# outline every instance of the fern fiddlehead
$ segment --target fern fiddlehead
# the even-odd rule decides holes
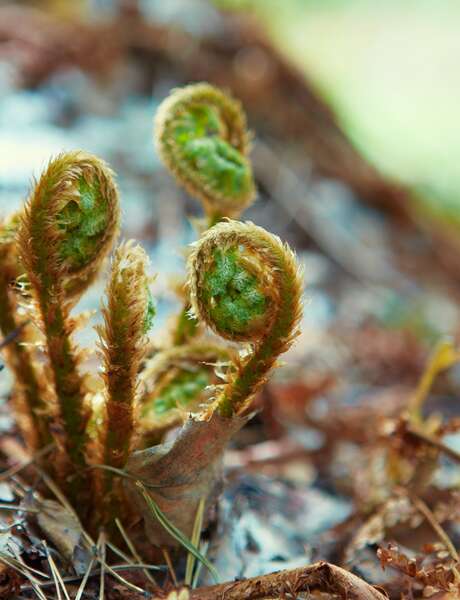
[[[244,112],[238,102],[217,88],[205,83],[200,83],[175,90],[161,105],[155,118],[155,138],[158,151],[163,161],[179,182],[192,195],[201,200],[211,224],[226,216],[236,216],[254,200],[255,190],[251,166],[248,160],[249,140]]]
[[[198,413],[209,401],[214,387],[220,380],[216,373],[216,368],[224,374],[232,356],[231,351],[217,345],[198,341],[159,352],[154,358],[148,361],[142,374],[146,390],[141,401],[139,422],[141,438],[138,447],[148,447],[158,443],[164,433],[172,427],[184,422],[190,413]]]
[[[12,400],[19,426],[28,447],[33,451],[39,449],[51,440],[47,425],[47,407],[44,400],[46,393],[41,370],[34,358],[31,349],[22,343],[28,339],[30,332],[30,327],[26,322],[26,317],[20,313],[20,303],[17,292],[14,288],[21,273],[15,241],[19,222],[19,215],[15,214],[9,219],[3,222],[0,228],[0,329],[5,337],[12,334],[16,329],[21,328],[20,336],[9,343],[4,350],[7,362],[15,377],[15,384],[12,394]]]
[[[104,434],[105,464],[121,469],[126,462],[131,445],[134,428],[134,408],[136,399],[138,374],[146,349],[146,335],[152,325],[155,312],[155,308],[148,284],[148,277],[146,273],[148,258],[141,246],[128,242],[116,249],[112,265],[112,272],[107,288],[107,306],[103,308],[104,326],[97,329],[100,335],[104,366],[103,376],[106,388],[106,411],[107,415]]]
[[[85,427],[89,415],[84,403],[85,390],[83,378],[79,372],[79,355],[71,339],[74,324],[69,317],[70,310],[79,295],[95,276],[103,260],[110,250],[119,227],[119,213],[118,194],[109,168],[94,156],[81,152],[71,152],[60,155],[51,161],[34,188],[22,214],[18,235],[19,252],[33,295],[38,315],[38,321],[46,340],[46,348],[56,393],[59,414],[55,429],[71,463],[77,468],[84,466]],[[79,485],[74,485],[75,494]]]
[[[275,364],[278,357],[288,349],[297,335],[301,312],[302,283],[294,253],[275,236],[250,223],[227,221],[218,224],[206,232],[193,248],[188,265],[191,299],[194,313],[216,333],[227,340],[250,343],[251,351],[247,357],[237,364],[236,372],[231,376],[216,400],[216,408],[223,417],[231,417],[242,413]]]

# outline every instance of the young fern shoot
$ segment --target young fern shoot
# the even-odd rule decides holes
[[[278,359],[290,346],[299,332],[298,328],[301,315],[302,280],[294,254],[280,239],[250,222],[227,221],[218,224],[206,232],[195,245],[189,259],[188,267],[190,292],[193,309],[198,318],[204,321],[215,333],[228,340],[249,343],[252,349],[249,355],[237,363],[235,371],[216,399],[216,407],[221,416],[228,417],[242,414]]]
[[[104,437],[104,464],[120,469],[125,465],[131,448],[135,424],[135,405],[137,398],[138,373],[147,347],[146,335],[153,323],[155,307],[148,285],[148,277],[146,273],[148,258],[144,250],[130,241],[121,245],[116,251],[113,259],[111,276],[107,288],[107,306],[103,308],[104,326],[98,328],[102,348],[106,394],[106,413]]]
[[[111,248],[119,227],[119,210],[118,193],[112,178],[112,173],[105,163],[93,156],[82,152],[64,153],[52,160],[34,188],[23,212],[18,234],[19,251],[35,302],[38,321],[46,340],[46,347],[58,404],[58,414],[54,429],[58,440],[67,455],[60,477],[65,478],[70,466],[77,470],[85,467],[86,428],[88,413],[84,403],[85,387],[79,368],[80,357],[71,339],[74,324],[69,316],[71,308],[87,285],[91,282]],[[72,499],[78,494],[81,481],[77,476],[68,490]]]
[[[11,396],[18,424],[28,448],[37,450],[50,442],[51,438],[47,425],[47,418],[49,414],[49,408],[44,399],[47,391],[43,381],[43,375],[39,366],[34,359],[32,350],[23,343],[30,337],[30,326],[26,322],[26,316],[20,313],[20,299],[17,292],[14,288],[21,273],[15,241],[19,222],[18,214],[17,213],[0,225],[0,328],[5,339],[20,328],[20,332],[18,336],[7,344],[5,348],[5,355],[7,363],[15,377],[15,384]]]
[[[139,420],[140,440],[136,446],[145,448],[159,443],[168,430],[185,422],[190,413],[199,413],[209,403],[212,391],[220,382],[219,374],[223,377],[230,363],[233,353],[228,349],[205,341],[196,341],[159,352],[147,362],[141,375],[145,390],[140,403]]]
[[[190,194],[202,201],[210,225],[227,216],[236,216],[254,200],[255,190],[251,166],[248,159],[249,141],[245,115],[239,102],[217,88],[206,83],[191,85],[175,90],[161,105],[156,115],[155,124],[155,140],[160,157],[177,180]]]

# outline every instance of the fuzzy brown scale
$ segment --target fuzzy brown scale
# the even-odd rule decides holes
[[[118,248],[113,259],[111,276],[107,288],[106,294],[108,301],[107,306],[103,308],[104,326],[98,328],[104,365],[103,377],[106,385],[106,400],[105,441],[103,445],[105,449],[104,464],[121,469],[127,460],[135,427],[134,409],[137,396],[137,379],[141,363],[145,355],[147,346],[146,333],[146,320],[149,308],[149,298],[147,269],[148,265],[148,257],[140,246],[127,242]]]
[[[17,279],[21,273],[15,240],[19,219],[17,213],[1,225],[0,232],[0,328],[5,339],[17,332],[17,337],[7,344],[4,351],[6,360],[9,367],[15,375],[15,383],[11,397],[20,430],[29,447],[35,450],[50,442],[51,438],[46,423],[50,410],[45,400],[48,391],[43,382],[43,375],[41,367],[36,360],[32,350],[23,343],[32,339],[31,325],[26,322],[26,316],[21,314],[21,299],[15,288]]]

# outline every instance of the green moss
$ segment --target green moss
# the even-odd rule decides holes
[[[258,287],[257,279],[238,260],[238,249],[235,248],[224,253],[220,250],[216,250],[214,254],[214,265],[205,276],[203,294],[210,307],[210,316],[218,326],[219,330],[224,331],[242,333],[246,330],[251,321],[264,314],[268,300]]]
[[[143,417],[153,417],[163,415],[171,410],[178,408],[185,408],[195,401],[210,382],[210,373],[205,369],[199,369],[195,371],[180,371],[152,402],[143,408]]]
[[[99,242],[108,224],[109,213],[107,202],[101,194],[99,180],[93,179],[90,184],[82,175],[78,182],[78,189],[80,196],[79,202],[75,201],[69,201],[59,214],[58,221],[59,227],[64,234],[60,247],[61,257],[71,262],[71,269],[77,269],[82,267],[92,260],[98,249]]]

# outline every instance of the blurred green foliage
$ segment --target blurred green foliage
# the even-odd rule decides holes
[[[340,122],[358,149],[384,173],[409,185],[417,192],[421,210],[450,223],[460,224],[460,118],[460,1],[451,0],[215,0],[221,6],[252,11],[264,22],[270,35],[284,53],[309,75],[317,88],[336,111]]]

